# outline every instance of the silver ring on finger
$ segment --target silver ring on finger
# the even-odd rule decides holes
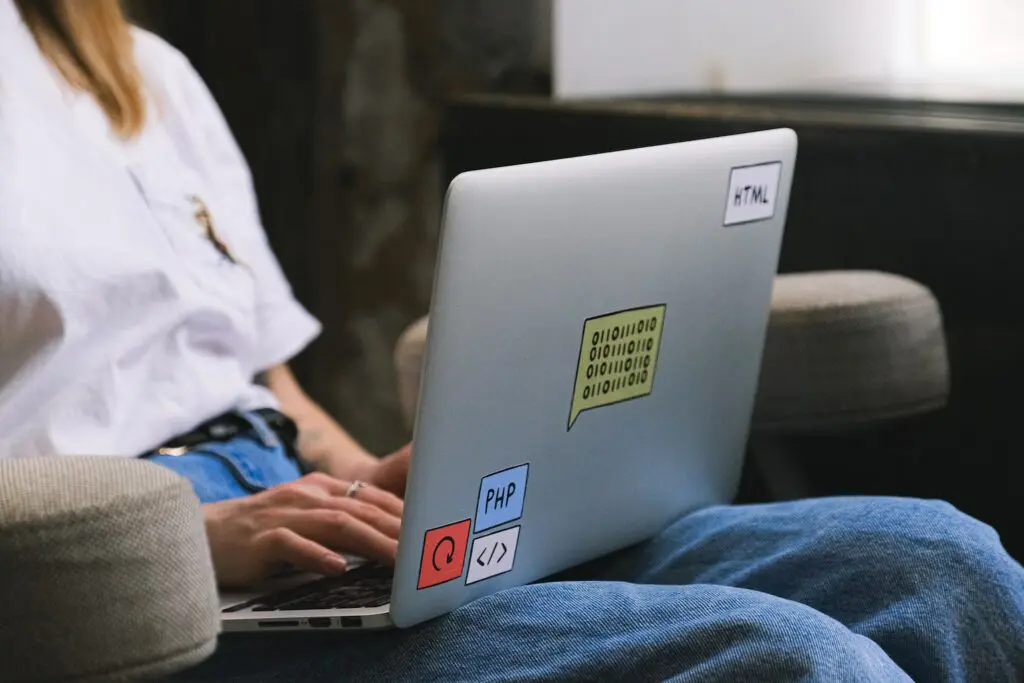
[[[363,482],[358,480],[354,480],[349,486],[346,491],[345,496],[351,498],[355,498],[357,492],[368,485]]]

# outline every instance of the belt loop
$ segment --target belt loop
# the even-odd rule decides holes
[[[276,433],[258,413],[250,411],[242,413],[238,413],[239,417],[249,424],[260,440],[265,447],[270,448],[276,447],[280,445],[280,441]]]

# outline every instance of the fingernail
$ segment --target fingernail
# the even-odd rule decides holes
[[[341,573],[347,570],[347,561],[341,556],[333,553],[325,556],[325,562],[329,569],[338,573]]]

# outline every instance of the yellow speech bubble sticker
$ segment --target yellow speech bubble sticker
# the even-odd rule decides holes
[[[666,308],[663,304],[621,311],[592,318],[585,321],[567,430],[571,429],[579,415],[585,411],[648,395],[652,392]]]

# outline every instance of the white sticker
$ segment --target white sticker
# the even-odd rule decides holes
[[[520,529],[520,525],[495,533],[474,539],[469,564],[469,569],[467,574],[466,585],[512,571]]]
[[[728,226],[770,219],[774,216],[782,167],[781,161],[764,164],[733,168],[731,172],[726,207],[724,226]]]

